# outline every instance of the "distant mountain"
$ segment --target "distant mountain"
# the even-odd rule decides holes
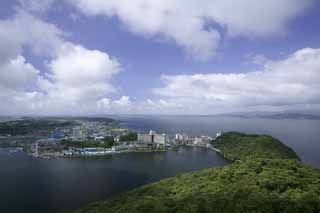
[[[320,114],[303,113],[289,112],[240,112],[238,113],[232,113],[220,114],[217,116],[230,116],[234,117],[251,118],[259,118],[278,119],[287,119],[312,120],[320,120]]]

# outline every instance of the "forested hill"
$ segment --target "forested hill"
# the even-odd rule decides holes
[[[74,212],[79,213],[102,213],[106,212],[115,213],[125,212],[136,213],[140,212],[153,213],[163,212],[192,213],[205,212],[216,213],[243,213],[252,212],[271,213],[275,212],[298,213],[320,213],[320,171],[302,164],[295,153],[277,140],[269,136],[246,135],[239,133],[227,133],[216,141],[216,145],[224,152],[227,157],[236,161],[228,166],[203,170],[179,175],[123,193],[105,201],[94,203]],[[249,150],[244,150],[245,146]]]
[[[299,160],[299,158],[295,152],[289,147],[285,145],[278,140],[268,135],[264,135],[246,134],[235,132],[228,132],[217,138],[213,143],[215,147],[221,150],[225,158],[232,160],[243,160],[260,158],[273,159],[295,159]]]

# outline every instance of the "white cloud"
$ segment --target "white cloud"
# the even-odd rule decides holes
[[[8,19],[0,20],[0,100],[1,102],[0,113],[26,113],[45,114],[49,113],[53,114],[58,113],[83,113],[94,112],[96,109],[96,101],[102,98],[105,98],[117,91],[112,84],[112,77],[120,71],[120,63],[114,58],[110,57],[107,53],[97,50],[90,50],[82,46],[66,41],[64,37],[65,33],[60,30],[54,25],[44,21],[38,17],[31,14],[20,9],[17,9],[17,13]],[[40,72],[23,57],[23,52],[28,49],[33,53],[33,56],[40,56],[46,59],[47,69]],[[126,104],[125,100],[121,100],[120,104]]]
[[[30,99],[32,92],[28,92],[31,88],[32,83],[36,82],[38,78],[39,71],[30,64],[26,62],[24,56],[19,56],[16,58],[0,64],[0,101],[1,105],[0,108],[0,112],[6,112],[15,111],[17,107],[27,108],[27,105],[19,105],[20,101],[22,100],[26,101]]]
[[[116,106],[123,107],[129,107],[131,104],[130,98],[127,96],[123,96],[118,100],[114,101],[114,103]]]
[[[3,88],[18,90],[23,90],[31,84],[36,80],[39,73],[39,71],[34,68],[31,64],[27,63],[26,62],[24,57],[22,56],[18,56],[17,58],[9,60],[9,61],[0,65],[0,86]]]
[[[97,50],[89,50],[79,45],[75,45],[70,43],[65,43],[61,48],[56,58],[49,62],[50,72],[47,79],[40,80],[40,88],[47,93],[49,99],[57,100],[60,102],[75,102],[78,104],[84,104],[91,100],[97,100],[116,91],[115,90],[110,82],[112,76],[120,71],[120,65],[116,59],[110,58],[108,54]]]
[[[54,56],[58,48],[63,42],[62,38],[63,32],[58,29],[55,25],[47,23],[36,17],[29,14],[22,10],[18,10],[18,11],[11,19],[0,20],[0,63],[13,59],[23,54],[23,49],[27,47],[31,49],[34,54],[44,56]]]
[[[37,95],[36,88],[36,84],[41,75],[40,71],[36,69],[33,65],[29,63],[23,55],[25,48],[30,49],[35,55],[51,56],[55,55],[56,47],[60,45],[62,41],[61,37],[63,33],[53,25],[42,21],[39,19],[19,9],[18,9],[16,14],[8,19],[0,20],[0,100],[1,104],[0,111],[2,113],[15,113],[27,111],[33,104],[33,100]]]
[[[287,59],[280,61],[266,61],[262,70],[236,74],[206,74],[184,75],[163,75],[162,79],[165,85],[163,88],[158,88],[154,89],[155,94],[159,95],[168,102],[172,104],[177,103],[187,106],[192,109],[194,113],[205,113],[229,111],[240,111],[246,109],[270,109],[274,108],[279,109],[283,109],[287,107],[298,109],[312,105],[320,105],[320,49],[305,48],[298,51],[291,55]]]
[[[100,111],[101,112],[108,113],[112,112],[113,113],[118,113],[128,112],[135,113],[135,112],[130,110],[132,110],[132,103],[129,96],[123,96],[119,99],[115,100],[111,100],[108,98],[103,98],[97,101],[97,106]]]
[[[88,16],[99,15],[110,17],[117,16],[128,30],[135,34],[147,37],[160,37],[175,41],[180,46],[190,55],[197,60],[207,60],[215,55],[222,34],[218,31],[217,25],[227,31],[227,35],[231,36],[258,37],[266,37],[285,33],[288,22],[294,18],[312,4],[315,0],[270,0],[266,1],[246,0],[219,0],[215,1],[209,0],[204,0],[200,1],[196,0],[127,0],[67,0],[77,7],[81,11]],[[212,21],[215,25],[211,25]]]

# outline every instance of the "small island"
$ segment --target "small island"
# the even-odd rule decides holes
[[[249,135],[241,133],[231,132],[222,134],[211,143],[219,153],[232,162],[230,165],[219,168],[212,168],[179,175],[137,188],[133,190],[117,195],[105,201],[93,203],[81,209],[72,212],[76,213],[135,212],[203,212],[282,212],[292,213],[296,212],[311,213],[320,211],[320,171],[303,164],[295,152],[275,138],[265,135]]]

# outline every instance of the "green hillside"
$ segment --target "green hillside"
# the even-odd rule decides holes
[[[216,144],[230,159],[239,160],[232,164],[221,168],[213,168],[179,175],[120,194],[102,202],[97,202],[74,212],[77,213],[98,213],[109,212],[113,213],[142,212],[182,212],[192,212],[196,213],[201,212],[210,212],[215,213],[234,212],[238,213],[245,212],[285,212],[292,213],[299,212],[303,213],[320,212],[320,171],[304,165],[299,160],[294,152],[289,148],[282,144],[277,140],[269,136],[246,135],[238,133],[227,133],[218,139]],[[245,147],[251,151],[245,151],[242,147]]]
[[[296,153],[290,148],[281,143],[280,141],[268,135],[252,135],[235,132],[230,132],[224,134],[216,139],[213,144],[217,148],[221,150],[225,158],[232,160],[243,160],[260,158],[275,159],[299,159]]]

